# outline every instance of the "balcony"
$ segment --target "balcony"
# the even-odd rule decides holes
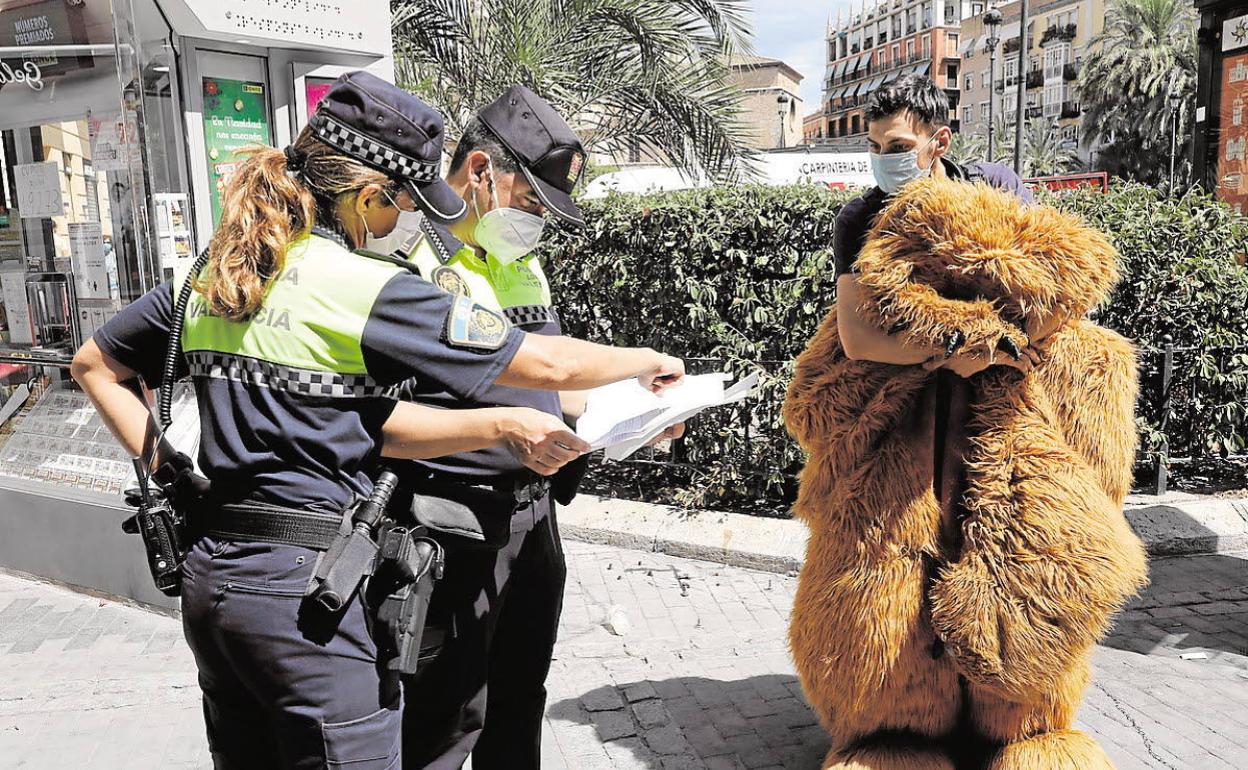
[[[1027,119],[1033,119],[1041,117],[1043,113],[1043,108],[1035,105],[1026,107],[1025,114]]]
[[[1081,109],[1079,103],[1075,101],[1067,101],[1062,103],[1061,109],[1060,118],[1064,119],[1071,118],[1078,118],[1081,114]]]
[[[1080,65],[1077,63],[1068,63],[1064,65],[1062,75],[1064,80],[1069,81],[1073,81],[1078,79],[1080,69]]]
[[[1073,41],[1077,35],[1077,24],[1072,23],[1062,26],[1052,26],[1047,28],[1041,37],[1040,46],[1043,47],[1047,44],[1054,41],[1065,42]]]
[[[906,35],[914,34],[917,30],[914,24],[908,24],[906,28]]]
[[[1039,88],[1044,85],[1044,72],[1041,70],[1032,70],[1027,73],[1026,82],[1026,87],[1029,89]]]

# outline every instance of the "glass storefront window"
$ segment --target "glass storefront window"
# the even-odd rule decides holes
[[[175,52],[170,31],[153,0],[0,0],[0,290],[0,344],[54,349],[69,353],[123,306],[174,273],[179,264],[192,261],[194,248]]]

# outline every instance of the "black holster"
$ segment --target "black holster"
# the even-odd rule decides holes
[[[431,630],[429,638],[425,637],[426,619],[435,583],[443,574],[446,559],[441,545],[427,536],[423,526],[411,529],[388,522],[383,528],[377,571],[370,586],[370,593],[376,595],[384,594],[377,608],[377,618],[384,630],[381,648],[393,656],[388,664],[389,669],[405,675],[414,674],[422,660],[422,652],[441,641],[433,638],[435,631]]]

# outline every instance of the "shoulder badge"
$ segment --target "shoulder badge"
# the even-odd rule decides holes
[[[503,316],[475,303],[467,296],[458,295],[448,317],[447,330],[447,340],[450,345],[457,347],[493,351],[500,349],[505,342],[511,326]]]
[[[433,270],[430,281],[449,294],[470,297],[471,293],[467,282],[453,267],[441,266]]]

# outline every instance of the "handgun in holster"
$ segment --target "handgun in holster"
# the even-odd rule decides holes
[[[407,528],[383,516],[399,481],[394,472],[382,470],[369,497],[356,505],[344,519],[343,529],[320,560],[309,586],[308,596],[329,611],[337,612],[347,605],[368,579],[370,595],[384,589],[384,596],[377,610],[377,619],[387,627],[386,639],[394,655],[388,667],[406,674],[414,673],[418,664],[423,630],[434,582],[442,576],[445,560],[441,546],[424,535],[424,527]]]
[[[445,555],[441,545],[427,536],[424,527],[409,528],[387,521],[383,526],[377,576],[386,593],[377,610],[377,618],[386,627],[386,638],[393,656],[387,667],[403,674],[414,674],[422,661],[422,652],[439,643],[440,629],[432,629],[425,635],[426,620],[435,582],[442,577],[445,565]]]

